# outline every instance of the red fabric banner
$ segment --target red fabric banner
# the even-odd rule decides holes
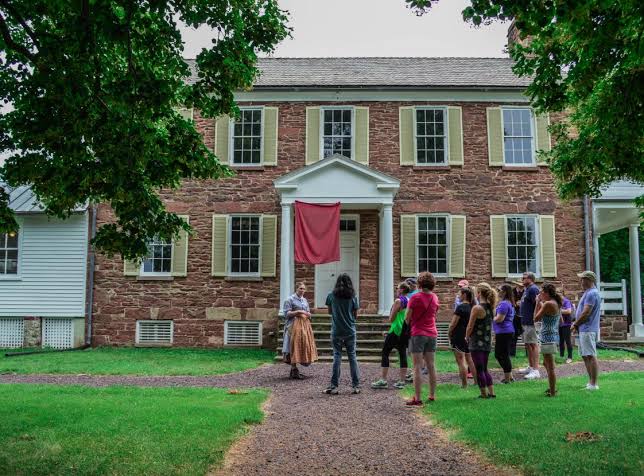
[[[340,261],[340,202],[333,204],[313,204],[295,201],[295,262],[307,264],[321,264]]]

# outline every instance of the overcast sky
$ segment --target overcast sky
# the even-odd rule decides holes
[[[503,50],[506,43],[506,34],[509,23],[496,23],[490,26],[474,28],[462,20],[461,11],[469,2],[465,0],[442,0],[434,6],[429,14],[419,17],[406,8],[405,0],[279,0],[280,6],[290,12],[290,25],[293,29],[293,38],[283,41],[276,49],[275,56],[281,57],[358,56],[457,56],[498,57],[505,56]],[[193,59],[202,48],[210,44],[212,36],[207,30],[196,30],[184,28],[182,32],[186,45],[184,56]]]

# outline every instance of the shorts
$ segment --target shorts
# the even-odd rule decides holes
[[[587,356],[596,356],[597,354],[596,346],[597,340],[597,332],[579,332],[579,352],[582,357]]]
[[[554,343],[541,343],[540,348],[540,353],[545,355],[546,354],[554,354],[558,353],[559,349],[558,348],[558,344]]]
[[[409,344],[409,351],[412,353],[418,353],[435,352],[437,347],[437,337],[421,336],[411,336]]]
[[[463,353],[470,353],[469,348],[467,343],[465,339],[463,338],[454,338],[450,340],[450,345],[452,349],[452,350],[457,351]]]
[[[538,336],[534,325],[523,325],[523,340],[524,344],[539,344]]]

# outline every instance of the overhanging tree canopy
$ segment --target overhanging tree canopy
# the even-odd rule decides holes
[[[50,214],[61,217],[68,216],[77,203],[106,202],[114,211],[116,222],[100,226],[94,243],[103,251],[132,258],[146,254],[148,241],[156,236],[167,240],[187,225],[174,214],[167,213],[158,193],[161,188],[177,188],[183,178],[218,178],[231,173],[204,144],[192,121],[184,119],[177,111],[178,106],[197,107],[203,116],[212,117],[235,112],[234,91],[250,87],[256,75],[257,53],[270,53],[276,44],[288,35],[287,17],[274,0],[74,0],[0,0],[0,101],[13,106],[12,111],[0,116],[0,152],[9,153],[0,175],[11,187],[29,183]],[[211,46],[202,50],[196,58],[199,79],[194,85],[184,83],[190,72],[182,57],[183,47],[178,20],[192,27],[208,26],[216,32]],[[0,233],[16,230],[17,224],[7,202],[7,195],[0,188]]]

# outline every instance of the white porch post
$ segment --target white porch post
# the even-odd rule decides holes
[[[282,306],[284,302],[292,293],[293,283],[292,264],[293,247],[291,217],[291,204],[282,204],[281,240],[280,257],[280,316],[282,312]]]
[[[383,316],[386,312],[384,305],[384,259],[383,232],[384,228],[383,223],[384,219],[384,215],[383,210],[380,210],[379,215],[379,246],[378,269],[378,314]]]
[[[380,302],[379,306],[381,314],[387,314],[394,299],[393,238],[393,229],[392,204],[384,204],[381,215],[380,226],[380,252],[381,264],[379,267],[380,274],[379,279],[379,296]]]
[[[641,273],[640,266],[639,241],[639,224],[631,224],[629,227],[630,263],[631,277],[631,294],[632,300],[631,304],[632,314],[631,337],[644,337],[644,327],[642,319]]]

